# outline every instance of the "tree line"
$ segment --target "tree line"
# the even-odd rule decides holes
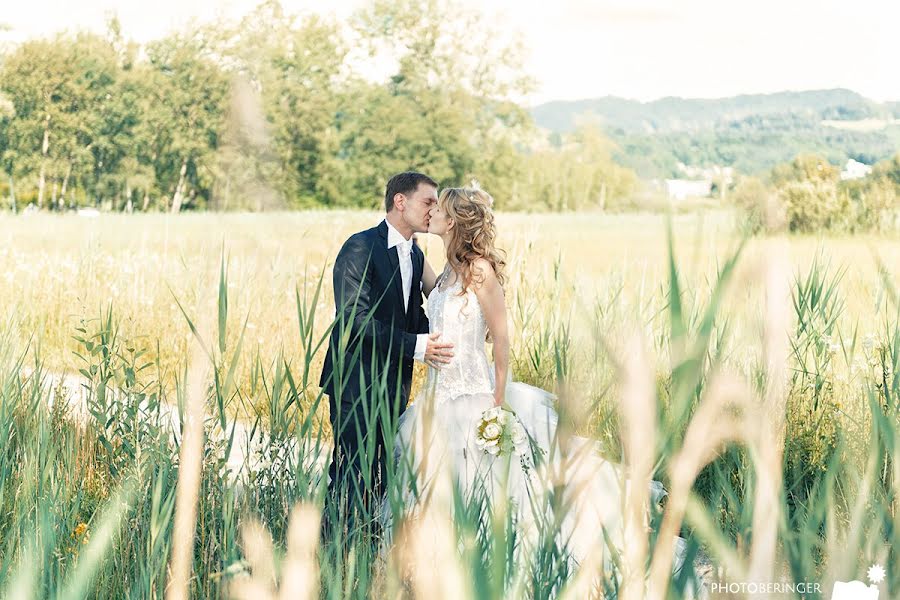
[[[513,100],[531,90],[532,82],[523,69],[521,44],[507,38],[477,13],[464,11],[450,0],[374,0],[345,22],[314,15],[295,17],[270,0],[239,21],[198,24],[142,46],[127,38],[114,18],[105,35],[83,32],[30,40],[0,52],[0,202],[17,211],[30,204],[40,209],[63,210],[87,206],[116,211],[251,210],[379,206],[386,177],[404,169],[419,169],[446,185],[459,185],[476,176],[504,210],[569,210],[600,206],[629,194],[637,181],[634,173],[613,161],[614,147],[598,129],[587,126],[550,140],[534,123],[527,109]],[[373,62],[393,65],[382,79],[371,78]]]
[[[741,223],[750,232],[786,230],[799,233],[810,233],[826,231],[851,233],[877,231],[896,231],[900,222],[900,152],[890,158],[876,163],[868,175],[860,178],[842,180],[840,169],[821,155],[803,153],[787,163],[780,164],[773,168],[766,178],[745,177],[740,180],[730,197],[743,216]]]

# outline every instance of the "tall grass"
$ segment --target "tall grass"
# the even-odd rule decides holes
[[[84,398],[69,398],[43,365],[39,335],[27,340],[12,319],[0,331],[0,596],[22,598],[158,598],[164,596],[270,598],[454,597],[483,598],[683,597],[693,575],[691,566],[671,576],[673,535],[687,536],[689,564],[697,553],[709,554],[720,582],[819,582],[826,597],[833,580],[862,579],[871,563],[889,565],[881,597],[893,597],[900,588],[898,563],[900,470],[896,458],[900,420],[900,307],[884,311],[881,333],[866,339],[854,324],[840,328],[844,304],[842,271],[821,260],[791,276],[781,247],[766,248],[756,277],[765,299],[756,312],[759,327],[735,326],[727,305],[746,280],[738,272],[747,250],[739,243],[719,267],[707,290],[689,288],[670,232],[663,289],[610,288],[587,298],[568,288],[561,265],[544,275],[520,278],[509,295],[512,319],[520,331],[513,350],[515,378],[557,391],[564,435],[594,433],[634,483],[660,478],[671,493],[662,513],[653,508],[644,485],[634,485],[623,506],[629,542],[620,554],[598,534],[597,555],[612,553],[614,569],[599,559],[573,565],[558,531],[559,497],[542,498],[537,543],[525,544],[510,508],[463,492],[448,479],[434,491],[419,519],[406,519],[401,497],[404,463],[389,463],[389,494],[395,527],[392,547],[383,547],[370,525],[379,517],[371,506],[356,500],[371,484],[363,480],[345,491],[344,503],[324,502],[327,491],[316,458],[332,436],[317,382],[317,362],[332,319],[319,313],[325,286],[321,269],[294,290],[296,347],[269,358],[246,340],[251,313],[234,315],[226,256],[221,257],[212,313],[198,313],[173,290],[196,349],[179,357],[169,387],[161,353],[138,334],[127,334],[114,304],[72,329]],[[250,414],[247,461],[236,471],[228,462],[238,437],[237,413]],[[339,507],[356,512],[360,527],[348,528]],[[378,383],[372,404],[385,406],[386,386]],[[396,415],[373,412],[370,419],[392,423]],[[648,509],[652,516],[649,533],[642,518]],[[77,415],[82,400],[88,416]]]

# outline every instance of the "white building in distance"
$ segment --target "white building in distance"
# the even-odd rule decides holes
[[[848,180],[859,179],[868,176],[872,171],[872,167],[863,163],[857,161],[853,159],[849,159],[840,174],[840,180]]]
[[[667,195],[670,199],[679,200],[683,200],[690,197],[706,197],[710,195],[712,184],[712,180],[707,180],[666,179],[665,182]]]

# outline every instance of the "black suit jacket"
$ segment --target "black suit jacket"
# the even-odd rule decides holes
[[[413,358],[418,333],[428,333],[428,321],[423,309],[423,297],[420,286],[424,265],[424,253],[413,243],[411,258],[413,270],[408,310],[404,310],[402,283],[397,248],[387,248],[387,224],[383,220],[378,226],[355,234],[344,243],[335,261],[333,275],[336,316],[320,380],[323,391],[343,405],[360,397],[365,391],[369,393],[376,378],[386,380],[389,399],[400,399],[402,409],[408,402],[414,362]]]

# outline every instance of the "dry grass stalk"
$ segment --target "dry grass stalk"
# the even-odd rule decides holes
[[[656,439],[656,404],[651,372],[640,339],[634,336],[626,347],[621,408],[623,419],[623,436],[627,462],[627,478],[630,484],[626,486],[624,513],[624,540],[628,542],[623,549],[623,580],[621,594],[623,600],[642,600],[645,595],[645,566],[648,549],[647,526],[647,513],[650,497],[650,484],[654,461],[654,451]]]
[[[765,278],[766,304],[764,344],[767,376],[762,409],[758,414],[763,426],[759,427],[754,452],[757,458],[757,486],[754,500],[753,531],[749,572],[748,577],[750,581],[773,581],[775,570],[776,550],[781,507],[780,492],[782,485],[782,457],[784,445],[784,421],[785,417],[788,353],[790,282],[787,259],[788,247],[784,240],[770,240],[767,251]]]
[[[184,428],[179,460],[179,472],[176,495],[175,519],[173,529],[173,542],[170,566],[170,577],[166,592],[166,600],[187,600],[193,560],[198,496],[201,478],[204,432],[203,428],[208,376],[208,358],[199,340],[195,337],[187,383]],[[201,327],[197,330],[201,332],[209,331],[209,327]]]

